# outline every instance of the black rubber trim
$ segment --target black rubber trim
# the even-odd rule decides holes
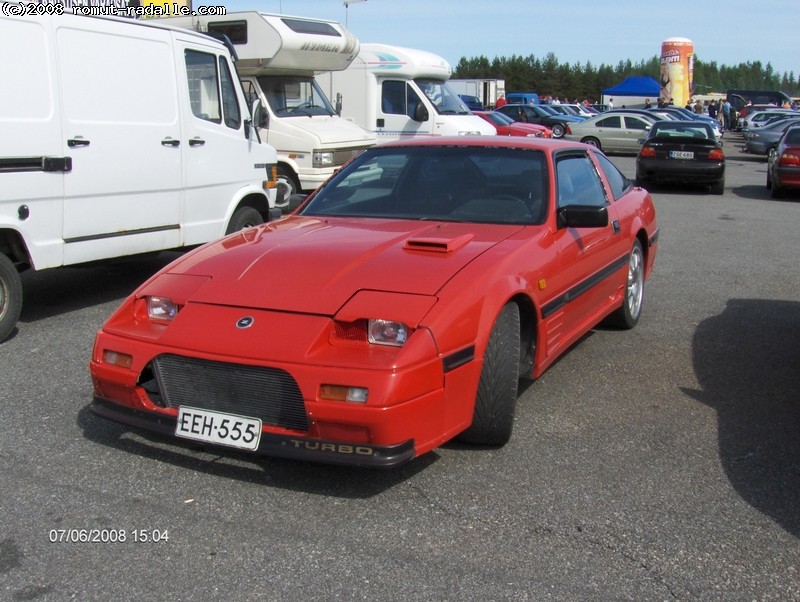
[[[473,345],[443,358],[442,363],[444,372],[446,373],[472,361],[475,355],[475,346]]]
[[[629,254],[626,254],[615,261],[584,280],[577,284],[565,293],[549,302],[542,307],[542,315],[544,319],[570,302],[615,273],[629,262]]]
[[[384,468],[396,467],[411,461],[415,456],[414,439],[388,446],[379,446],[309,438],[297,436],[276,435],[262,432],[259,447],[253,453],[260,455],[339,465]],[[94,397],[93,403],[89,407],[94,414],[113,421],[175,437],[177,418],[138,410],[120,405],[104,398]],[[202,444],[219,449],[231,449],[209,443]],[[248,453],[244,449],[237,452]]]

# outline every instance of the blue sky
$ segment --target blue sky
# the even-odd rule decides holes
[[[696,56],[703,61],[732,66],[745,62],[761,61],[764,66],[769,62],[778,73],[791,72],[800,76],[800,53],[796,52],[800,22],[800,3],[796,0],[694,0],[643,1],[639,0],[507,0],[492,1],[456,0],[355,0],[346,10],[342,0],[194,0],[192,5],[224,5],[229,12],[251,10],[336,20],[348,26],[361,42],[378,42],[428,50],[444,57],[455,67],[461,57],[485,56],[489,58],[533,55],[542,59],[551,51],[561,63],[584,63],[615,65],[621,60],[631,59],[634,63],[660,54],[661,42],[673,36],[692,39]]]

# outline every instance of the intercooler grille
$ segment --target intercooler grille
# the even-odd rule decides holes
[[[153,360],[152,367],[164,406],[170,407],[188,406],[261,419],[264,424],[297,430],[308,430],[309,425],[301,392],[296,382],[290,374],[280,369],[203,360],[175,355],[165,354]]]

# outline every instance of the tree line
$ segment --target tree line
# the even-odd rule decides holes
[[[590,62],[569,64],[560,62],[552,52],[541,59],[533,55],[526,56],[496,57],[491,61],[485,55],[471,58],[462,57],[454,70],[452,77],[459,79],[504,79],[506,91],[534,91],[540,94],[556,96],[562,98],[599,100],[603,89],[613,87],[630,75],[647,75],[658,81],[660,76],[660,58],[656,55],[649,59],[634,63],[630,60],[620,62],[615,66],[603,64],[595,66]],[[778,74],[768,62],[765,66],[759,61],[741,63],[735,66],[718,65],[716,61],[704,62],[695,55],[693,77],[695,94],[706,94],[734,89],[780,90],[792,97],[800,97],[800,82],[793,72]]]

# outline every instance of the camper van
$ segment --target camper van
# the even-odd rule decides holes
[[[425,51],[386,45],[364,43],[354,61],[345,70],[326,73],[317,77],[329,97],[341,99],[341,115],[375,134],[379,142],[420,136],[481,135],[496,135],[496,130],[492,125],[470,112],[457,93],[448,86],[447,81],[451,74],[451,66],[441,57]]]
[[[349,31],[336,22],[299,17],[251,12],[243,12],[211,17],[177,17],[164,20],[169,23],[227,37],[232,42],[238,56],[237,66],[246,94],[252,98],[260,98],[265,107],[268,121],[262,124],[261,136],[278,150],[279,206],[286,207],[289,198],[297,192],[314,190],[332,175],[334,171],[376,142],[375,136],[350,121],[341,119],[314,79],[315,72],[344,70],[358,54],[359,42]]]
[[[158,23],[121,18],[77,16],[66,9],[59,15],[26,16],[21,4],[2,3],[0,17],[0,49],[7,60],[1,61],[0,135],[0,341],[14,331],[22,306],[21,272],[199,244],[281,214],[275,207],[277,160],[275,149],[259,140],[228,49],[208,36]]]

